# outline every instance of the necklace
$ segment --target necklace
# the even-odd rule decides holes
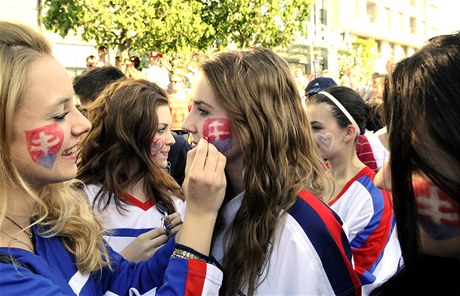
[[[28,244],[22,241],[15,237],[13,237],[6,232],[2,229],[0,229],[1,232],[8,236],[11,240],[12,241],[23,244],[24,245],[33,252],[34,252],[33,246],[32,248],[29,244]]]
[[[12,219],[7,216],[5,216],[7,219],[20,229],[23,230],[24,230],[24,231],[29,237],[32,241],[33,235],[33,233],[32,232],[28,232],[26,231],[17,223]]]

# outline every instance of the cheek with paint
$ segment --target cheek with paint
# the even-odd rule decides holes
[[[165,145],[163,138],[157,138],[152,142],[150,151],[152,156],[155,157],[156,157],[158,153],[162,150]]]
[[[416,200],[420,225],[428,235],[437,240],[446,240],[460,235],[460,204],[451,198],[428,179],[414,176],[413,183],[414,193]]]
[[[318,146],[326,151],[330,151],[332,148],[334,141],[334,137],[331,133],[327,133],[325,134],[316,134],[315,137],[316,142]]]
[[[209,142],[213,144],[217,149],[219,151],[223,153],[231,148],[232,148],[232,140],[233,142],[230,120],[226,118],[209,118],[204,122],[203,127],[203,138],[207,138]]]
[[[55,162],[57,153],[59,152],[63,143],[64,135],[62,128],[57,124],[51,124],[46,126],[45,126],[32,130],[25,131],[28,151],[33,161],[44,168],[51,169]]]

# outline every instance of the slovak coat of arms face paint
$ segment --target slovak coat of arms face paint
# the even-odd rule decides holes
[[[214,145],[217,149],[219,151],[223,153],[228,150],[232,147],[232,132],[231,127],[230,120],[226,118],[210,118],[205,120],[203,127],[203,137],[208,139],[208,141]]]
[[[52,168],[55,162],[57,153],[59,152],[63,143],[64,138],[64,134],[62,128],[57,124],[51,124],[36,129],[25,131],[26,135],[27,147],[29,154],[34,162],[43,167],[48,169]]]

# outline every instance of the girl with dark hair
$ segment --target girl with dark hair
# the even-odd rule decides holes
[[[137,262],[151,257],[155,250],[166,242],[170,235],[177,233],[182,222],[178,212],[183,203],[184,197],[181,188],[171,176],[165,171],[169,152],[175,141],[170,129],[172,120],[165,91],[155,84],[146,80],[127,79],[110,84],[89,107],[87,115],[93,127],[80,146],[79,153],[80,160],[77,177],[86,184],[85,189],[93,208],[101,220],[104,227],[113,231],[106,233],[105,238],[112,248],[129,260]]]
[[[350,88],[342,86],[336,86],[328,88],[309,98],[306,109],[318,150],[323,159],[327,160],[328,171],[334,180],[334,185],[329,192],[323,195],[324,200],[340,217],[344,223],[351,246],[355,265],[355,269],[363,285],[363,294],[368,295],[375,287],[394,274],[398,269],[401,263],[401,252],[395,227],[390,193],[376,188],[373,181],[375,172],[365,165],[357,156],[356,147],[359,135],[364,133],[368,109],[360,95]]]
[[[405,265],[403,270],[375,291],[374,295],[460,295],[460,196],[460,141],[460,33],[434,37],[421,49],[412,56],[397,63],[385,86],[384,97],[384,112],[389,134],[390,160],[376,177],[376,183],[381,187],[392,191],[396,218],[398,225],[405,226],[398,229]]]
[[[190,133],[194,144],[205,138],[227,157],[226,173],[228,178],[227,194],[215,227],[212,254],[223,266],[224,282],[221,295],[359,295],[361,285],[352,267],[350,246],[337,215],[319,199],[328,183],[321,160],[315,148],[308,122],[295,81],[287,62],[268,49],[253,48],[238,51],[222,53],[204,62],[192,90],[192,109],[182,128]]]

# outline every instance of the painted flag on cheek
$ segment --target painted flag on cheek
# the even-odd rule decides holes
[[[56,159],[56,155],[61,148],[63,141],[64,136],[62,130],[60,126],[56,124],[52,124],[32,130],[25,131],[26,135],[27,146],[29,154],[34,162],[45,168],[50,169],[52,168]]]
[[[209,118],[204,122],[203,129],[203,137],[208,139],[208,141],[214,145],[217,149],[219,151],[223,153],[228,150],[232,147],[232,139],[233,141],[232,134],[231,125],[229,119],[225,118]]]
[[[428,234],[432,237],[439,240],[448,239],[460,235],[460,205],[456,202],[443,191],[436,186],[429,180],[422,178],[413,178],[414,193],[417,201],[418,213],[421,225]]]

